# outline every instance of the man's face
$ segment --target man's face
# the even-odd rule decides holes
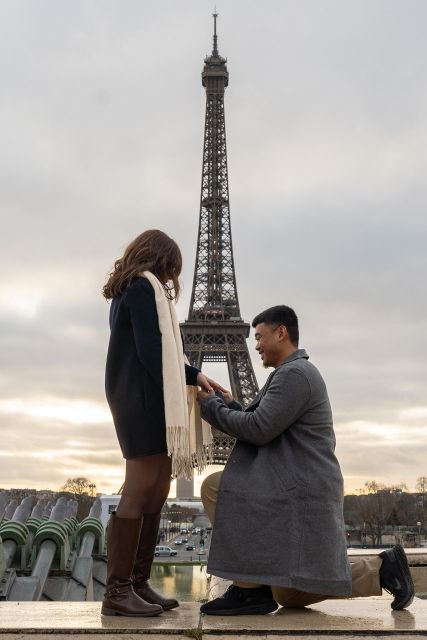
[[[280,362],[282,358],[282,352],[284,332],[286,332],[286,328],[282,325],[278,326],[261,323],[255,327],[255,336],[256,344],[255,349],[257,350],[261,357],[264,367],[276,367]]]

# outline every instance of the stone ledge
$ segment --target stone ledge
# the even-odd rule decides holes
[[[357,635],[349,634],[325,635],[321,632],[314,631],[309,633],[289,634],[260,634],[258,633],[250,635],[244,634],[232,635],[202,635],[202,640],[229,640],[232,638],[237,638],[240,640],[253,640],[255,636],[259,640],[285,640],[308,640],[314,638],[317,640],[354,640],[364,638],[364,640],[394,640],[420,640],[426,634],[397,634],[379,635],[366,632],[362,632]],[[173,639],[171,635],[170,640]]]
[[[341,633],[350,634],[375,634],[422,633],[427,636],[427,603],[416,598],[410,609],[398,612],[392,611],[390,607],[391,597],[373,597],[342,600],[328,600],[300,610],[280,608],[276,613],[263,616],[219,617],[203,616],[202,627],[204,633],[221,632],[225,635],[244,632],[274,635],[286,635],[290,633],[305,635],[312,634],[316,636]]]
[[[120,636],[125,640],[140,640],[154,636],[159,640],[172,637],[178,640],[185,638],[209,638],[224,639],[252,637],[273,639],[285,636],[289,639],[314,637],[324,639],[332,637],[336,640],[340,637],[374,637],[378,640],[382,637],[404,637],[408,640],[412,636],[427,636],[427,602],[416,598],[409,610],[393,612],[390,607],[391,597],[349,599],[324,601],[301,610],[279,609],[276,613],[265,616],[237,616],[233,617],[199,616],[199,603],[183,603],[179,609],[167,612],[156,618],[101,617],[101,602],[0,602],[0,635],[2,640],[26,640],[35,636],[47,637],[51,640],[65,640],[88,634],[93,638],[106,640]]]
[[[90,640],[181,640],[189,640],[189,638],[195,636],[168,633],[166,634],[154,632],[143,632],[138,631],[134,632],[114,633],[114,634],[107,632],[103,633],[82,631],[69,633],[61,633],[47,634],[46,632],[4,633],[0,632],[1,640],[37,640],[47,638],[50,640],[74,640],[88,634],[90,635]],[[230,636],[226,639],[230,640]]]
[[[313,632],[307,633],[285,633],[281,634],[259,633],[252,634],[242,633],[234,633],[230,635],[207,634],[203,632],[185,635],[179,634],[154,634],[142,632],[135,632],[120,634],[120,638],[124,640],[189,640],[190,637],[196,640],[231,640],[236,637],[239,640],[254,640],[254,638],[261,640],[302,640],[309,640],[315,638],[318,640],[354,640],[363,638],[365,640],[416,640],[425,637],[425,633],[417,634],[395,633],[384,635],[380,635],[367,632],[362,632],[356,635],[352,634],[343,634],[325,635],[314,630]],[[41,637],[51,640],[76,640],[81,637],[81,634],[71,633],[60,634],[60,633],[51,634],[17,633],[1,634],[1,640],[37,640]],[[90,640],[118,640],[118,634],[104,633],[96,633],[90,633]]]

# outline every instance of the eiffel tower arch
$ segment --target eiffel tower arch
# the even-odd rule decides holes
[[[227,362],[232,394],[243,406],[247,406],[258,391],[258,387],[246,341],[251,326],[242,319],[238,298],[232,244],[224,105],[224,94],[229,78],[225,59],[218,52],[216,27],[217,15],[214,12],[214,30],[212,55],[206,57],[202,75],[202,83],[206,91],[206,104],[198,239],[192,291],[188,317],[181,327],[184,337],[184,349],[191,364],[201,369],[203,362]],[[227,460],[235,439],[214,430],[214,463],[224,464]]]

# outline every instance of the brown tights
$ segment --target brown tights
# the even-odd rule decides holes
[[[126,473],[124,486],[121,499],[117,509],[117,517],[135,519],[140,518],[145,514],[156,514],[160,512],[165,502],[169,492],[171,479],[171,460],[166,453],[141,457],[126,460]]]

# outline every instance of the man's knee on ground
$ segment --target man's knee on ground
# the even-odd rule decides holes
[[[222,475],[222,471],[218,471],[206,477],[203,482],[201,486],[201,494],[202,502],[206,508],[206,502],[216,501],[216,497],[218,493],[220,481]]]

